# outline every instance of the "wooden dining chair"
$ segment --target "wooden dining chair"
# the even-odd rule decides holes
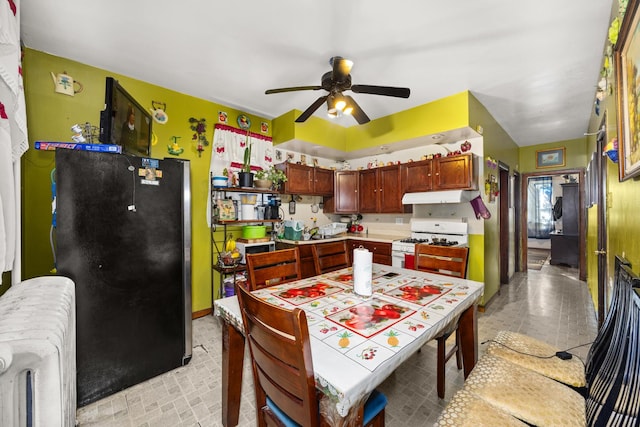
[[[466,247],[442,246],[425,244],[415,244],[415,249],[414,268],[417,270],[430,272],[455,277],[466,278],[466,273],[469,249]]]
[[[425,271],[438,274],[462,278],[466,278],[466,274],[469,249],[468,247],[459,247],[443,246],[424,244],[416,244],[415,251],[414,265],[416,270]],[[456,319],[454,322],[445,329],[444,333],[437,337],[437,391],[439,398],[444,398],[445,388],[445,370],[447,361],[455,354],[458,369],[462,369],[462,354],[460,344],[460,336]],[[454,346],[447,350],[446,341],[455,332],[455,342]]]
[[[351,265],[347,248],[346,241],[342,240],[340,241],[320,243],[312,246],[312,250],[314,262],[317,274],[321,274],[341,269]]]
[[[249,277],[248,286],[249,290],[254,290],[270,286],[279,283],[285,283],[301,279],[300,258],[298,248],[292,248],[274,251],[252,254],[247,254],[246,259],[247,270]]]
[[[313,363],[305,311],[298,308],[290,310],[272,305],[256,297],[242,287],[238,285],[237,294],[242,316],[245,333],[249,345],[252,362],[258,426],[308,426],[331,425],[322,419],[319,409],[319,399],[323,394],[315,388]],[[386,399],[384,394],[374,390],[364,406],[363,426],[384,426]]]

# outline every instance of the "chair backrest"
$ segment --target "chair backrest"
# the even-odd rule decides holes
[[[442,246],[425,244],[415,244],[415,251],[414,268],[418,270],[456,277],[465,278],[466,274],[469,248],[463,247]]]
[[[321,243],[313,245],[312,250],[314,262],[317,274],[321,274],[341,269],[350,266],[350,261],[345,240],[340,241]]]
[[[238,285],[237,294],[243,320],[245,335],[248,341],[251,355],[258,416],[258,425],[265,425],[265,417],[273,417],[272,412],[267,407],[266,396],[282,411],[301,426],[319,426],[318,402],[316,395],[313,366],[306,315],[301,309],[288,310],[270,304],[259,299]]]
[[[249,275],[249,290],[254,290],[274,285],[278,283],[285,283],[301,279],[300,258],[298,248],[294,248],[246,255],[247,270]]]
[[[608,425],[640,425],[640,278],[632,271],[628,262],[620,257],[616,257],[615,268],[615,278],[610,310],[589,352],[586,365],[586,374],[588,394],[586,401],[586,411],[587,425],[593,426]]]

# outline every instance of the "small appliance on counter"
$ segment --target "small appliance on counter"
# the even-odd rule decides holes
[[[360,222],[363,218],[361,214],[357,214],[356,216],[355,214],[351,216],[351,220],[350,221],[347,225],[347,230],[349,233],[353,233],[355,234],[364,232],[364,227]]]
[[[265,206],[264,215],[264,219],[280,219],[280,214],[281,198],[278,196],[272,195],[269,196],[267,205]]]

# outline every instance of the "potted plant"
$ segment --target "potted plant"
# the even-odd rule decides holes
[[[254,183],[257,188],[266,188],[264,189],[272,188],[277,191],[282,183],[287,181],[287,177],[282,170],[278,169],[272,164],[269,168],[260,170],[255,173]]]
[[[239,173],[239,183],[240,187],[253,187],[253,179],[254,175],[251,171],[251,163],[250,165],[251,157],[252,144],[247,144],[244,151],[243,165],[241,170]]]

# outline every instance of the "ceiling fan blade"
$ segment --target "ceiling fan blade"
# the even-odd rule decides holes
[[[353,65],[353,62],[347,59],[337,56],[331,58],[330,62],[333,68],[333,82],[340,83],[345,81],[349,74]]]
[[[361,85],[352,85],[351,90],[356,93],[362,93],[388,96],[404,98],[408,98],[410,94],[410,88],[394,87],[383,86]]]
[[[317,90],[322,89],[322,86],[315,85],[313,86],[306,86],[290,87],[284,88],[270,89],[265,91],[265,94],[269,94],[287,92],[295,91],[312,90]]]
[[[344,96],[347,100],[347,105],[353,108],[351,114],[356,120],[360,124],[369,123],[370,119],[351,96]]]
[[[296,122],[301,123],[307,120],[320,106],[324,104],[328,97],[328,95],[326,95],[319,98],[299,116],[295,121]]]

